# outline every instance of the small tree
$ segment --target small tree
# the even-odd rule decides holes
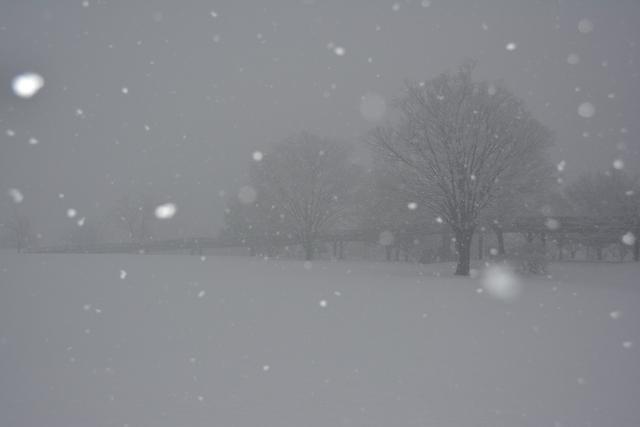
[[[1,224],[8,234],[10,243],[16,250],[19,253],[23,252],[30,244],[32,237],[31,223],[28,217],[20,212],[16,209],[8,220]]]
[[[281,219],[283,229],[301,242],[305,252],[305,259],[310,260],[314,257],[314,246],[317,239],[321,234],[338,228],[347,222],[353,214],[353,206],[352,201],[356,191],[361,169],[351,161],[352,148],[345,143],[323,138],[307,133],[299,133],[276,145],[260,162],[253,163],[250,173],[252,186],[263,201],[262,205],[274,210]]]
[[[576,211],[583,215],[603,220],[611,220],[622,221],[635,236],[633,248],[634,260],[640,261],[640,180],[631,176],[622,170],[612,169],[605,172],[591,173],[584,174],[566,188],[565,192],[567,197],[573,205]],[[599,257],[601,249],[597,248]]]
[[[122,228],[126,233],[131,242],[140,244],[152,239],[152,224],[155,218],[155,209],[159,204],[154,197],[145,194],[139,196],[125,195],[117,201],[114,211],[115,223]]]
[[[102,241],[104,236],[102,226],[99,222],[89,220],[85,223],[81,224],[72,224],[63,236],[63,241],[67,244],[75,246],[82,250],[88,249]]]
[[[551,133],[525,110],[523,102],[501,85],[474,82],[472,78],[473,64],[466,64],[455,73],[445,73],[423,84],[408,84],[405,95],[398,102],[399,120],[394,124],[376,129],[373,135],[373,145],[394,169],[416,201],[429,208],[432,213],[442,218],[454,231],[458,256],[456,275],[469,275],[471,239],[482,213],[497,200],[504,196],[507,189],[514,183],[528,179],[528,166],[542,162],[552,138]]]

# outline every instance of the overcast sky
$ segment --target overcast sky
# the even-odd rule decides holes
[[[89,221],[99,221],[113,208],[114,200],[125,193],[145,191],[177,204],[179,211],[172,225],[187,234],[215,233],[221,222],[224,207],[219,191],[234,192],[242,185],[252,154],[301,129],[358,143],[376,122],[362,116],[361,96],[376,93],[389,103],[402,92],[403,80],[424,81],[471,58],[478,61],[477,79],[503,80],[558,137],[553,161],[565,161],[567,179],[587,170],[606,169],[619,157],[630,170],[640,164],[639,147],[640,77],[637,59],[640,39],[640,4],[637,0],[451,1],[392,0],[154,1],[58,1],[0,0],[0,216],[6,216],[12,201],[6,192],[15,187],[25,196],[20,208],[26,210],[46,240],[58,237],[70,223],[65,211],[72,207]],[[34,71],[45,77],[45,87],[31,99],[18,99],[11,89],[12,78],[26,71]],[[593,118],[580,117],[577,107],[587,101],[595,107]]]

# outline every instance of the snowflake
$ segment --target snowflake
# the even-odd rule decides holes
[[[8,192],[9,196],[12,198],[13,202],[17,204],[21,203],[24,199],[23,195],[19,190],[15,188],[11,188]]]
[[[168,203],[157,206],[155,210],[155,214],[156,218],[161,219],[169,219],[173,217],[177,212],[177,208],[175,204],[171,203]]]
[[[18,97],[25,98],[30,98],[34,96],[44,85],[44,79],[39,74],[33,73],[25,73],[15,77],[12,83],[12,87],[14,92]]]

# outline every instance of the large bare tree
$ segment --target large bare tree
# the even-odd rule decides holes
[[[482,213],[497,200],[505,197],[511,187],[528,178],[530,168],[544,161],[546,150],[553,140],[550,131],[536,120],[525,108],[523,102],[502,85],[483,82],[474,82],[472,78],[473,64],[464,64],[456,73],[445,73],[425,83],[407,85],[405,94],[397,103],[399,117],[395,123],[375,130],[373,134],[373,144],[379,154],[393,167],[407,189],[415,199],[448,224],[455,234],[458,261],[456,275],[468,275],[470,268],[470,247],[473,234]]]
[[[257,192],[262,203],[278,212],[285,230],[301,242],[305,252],[305,257],[308,261],[314,257],[314,245],[320,235],[346,224],[353,213],[353,200],[361,173],[361,168],[352,162],[352,148],[346,143],[316,136],[309,133],[300,133],[290,137],[274,147],[261,161],[253,164],[250,173],[252,185]]]

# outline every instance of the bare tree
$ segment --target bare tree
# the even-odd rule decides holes
[[[125,230],[131,242],[138,243],[143,243],[152,239],[152,224],[155,218],[154,212],[159,203],[155,198],[146,194],[138,196],[126,195],[117,201],[114,211],[115,223]]]
[[[270,201],[265,193],[261,193],[256,195],[255,201],[247,200],[242,201],[237,195],[228,196],[225,201],[224,227],[221,232],[221,237],[233,240],[249,247],[252,255],[257,254],[259,249],[264,249],[269,257],[275,254],[277,241],[285,241],[292,237],[287,231],[283,213]]]
[[[302,243],[305,253],[305,259],[310,260],[314,255],[314,245],[318,237],[322,234],[346,224],[353,212],[353,200],[361,170],[357,165],[351,162],[351,147],[342,142],[323,138],[307,133],[299,133],[277,145],[259,162],[255,162],[250,172],[252,186],[262,198],[264,206],[273,207],[281,217],[286,230]]]
[[[621,170],[612,169],[605,172],[583,174],[566,188],[565,193],[577,211],[584,215],[606,221],[621,221],[634,236],[633,251],[634,260],[640,261],[640,179],[633,177]],[[596,247],[599,259],[601,256],[601,247]],[[614,235],[613,240],[619,242],[618,238]]]
[[[67,244],[72,245],[84,250],[99,243],[104,240],[103,226],[100,222],[88,220],[86,223],[81,224],[73,224],[65,233],[62,240]]]
[[[526,179],[528,165],[540,162],[552,140],[552,134],[525,110],[523,103],[501,84],[476,83],[472,79],[473,64],[466,64],[455,73],[445,73],[423,84],[408,84],[405,96],[398,102],[399,120],[393,125],[376,129],[373,134],[373,145],[395,169],[408,191],[412,192],[415,199],[449,224],[455,235],[458,257],[456,275],[468,275],[470,268],[470,247],[473,234],[482,212],[503,196],[513,183]]]
[[[19,254],[24,251],[30,244],[32,237],[31,223],[29,219],[25,214],[21,213],[15,208],[11,217],[1,225],[9,233],[9,241]]]

